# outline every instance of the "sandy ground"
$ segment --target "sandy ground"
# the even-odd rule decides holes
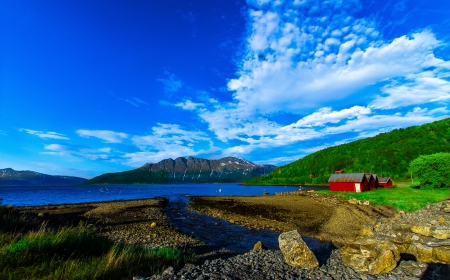
[[[392,216],[396,213],[394,209],[386,207],[366,205],[354,205],[331,195],[321,195],[305,192],[301,195],[291,196],[266,196],[244,197],[235,196],[225,197],[189,197],[193,203],[188,206],[193,211],[217,217],[252,228],[267,228],[278,231],[287,231],[297,229],[301,235],[316,238],[324,242],[333,241],[337,243],[354,238],[363,226],[373,226],[379,218]]]

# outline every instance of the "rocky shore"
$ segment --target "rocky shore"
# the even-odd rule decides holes
[[[312,253],[317,259],[317,264],[306,269],[287,264],[285,252],[278,250],[267,250],[260,244],[253,249],[249,248],[246,254],[238,254],[224,250],[218,250],[193,237],[183,233],[169,223],[165,211],[169,200],[162,198],[136,200],[25,207],[17,207],[17,210],[38,222],[45,222],[47,226],[55,228],[76,225],[81,221],[94,226],[98,233],[114,241],[151,247],[172,246],[192,249],[200,256],[197,264],[186,264],[183,269],[176,271],[170,267],[159,275],[137,276],[133,279],[381,279],[450,279],[450,201],[440,202],[411,213],[405,213],[384,207],[374,207],[363,202],[345,201],[332,196],[324,196],[311,193],[297,196],[229,197],[205,197],[191,198],[195,202],[190,208],[201,213],[216,216],[242,226],[274,229],[280,232],[298,230],[302,235],[319,238],[324,241],[332,241],[313,249]],[[288,244],[279,247],[295,247]]]
[[[165,214],[165,210],[168,200],[164,198],[154,198],[150,199],[89,203],[69,204],[38,206],[16,207],[20,212],[41,223],[45,222],[48,227],[57,228],[63,226],[73,226],[82,221],[88,224],[92,224],[99,234],[108,237],[111,241],[146,246],[153,248],[165,246],[172,246],[182,248],[201,248],[207,246],[200,241],[192,237],[181,232],[176,228],[170,225]]]
[[[393,280],[400,279],[450,279],[450,223],[450,201],[445,201],[440,203],[432,204],[420,210],[410,213],[398,212],[391,218],[381,217],[373,227],[366,225],[361,227],[360,231],[355,237],[336,242],[337,247],[331,242],[312,251],[318,262],[311,267],[307,264],[287,265],[287,259],[294,259],[307,262],[309,257],[305,257],[305,251],[301,250],[300,256],[287,256],[286,247],[290,250],[297,245],[292,242],[292,236],[289,244],[282,245],[281,235],[279,239],[282,251],[276,250],[263,250],[261,245],[245,254],[223,259],[212,260],[196,266],[189,264],[179,271],[175,271],[171,268],[166,269],[162,274],[149,277],[135,277],[134,280],[167,279],[367,279]],[[306,269],[297,266],[308,267]]]

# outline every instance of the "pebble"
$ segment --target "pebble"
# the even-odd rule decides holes
[[[389,280],[412,279],[449,279],[450,274],[450,265],[439,265],[427,264],[411,261],[401,261],[399,266],[389,273],[378,275],[365,275],[359,274],[344,265],[338,250],[333,250],[327,260],[324,261],[321,266],[311,270],[305,270],[287,265],[284,261],[282,253],[278,250],[258,250],[225,259],[206,260],[202,265],[188,265],[176,272],[172,267],[167,268],[161,275],[155,275],[144,278],[134,278],[141,280],[191,279],[250,279],[254,280],[277,279],[324,279],[322,280],[343,279]]]

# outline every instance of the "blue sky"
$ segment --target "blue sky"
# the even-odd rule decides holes
[[[444,0],[371,1],[346,0],[236,1],[228,0],[192,1],[170,0],[165,1],[123,0],[93,1],[82,0],[50,1],[5,0],[0,2],[0,167],[90,178],[104,173],[127,170],[164,159],[190,156],[213,159],[228,156],[238,156],[257,163],[286,164],[323,148],[349,142],[399,128],[435,121],[450,116],[450,1]]]

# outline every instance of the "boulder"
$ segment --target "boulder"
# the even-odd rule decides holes
[[[268,248],[260,241],[259,241],[254,245],[253,250],[257,251],[258,250],[264,250],[262,249],[266,250]]]
[[[280,249],[282,253],[287,264],[304,269],[312,269],[318,266],[319,264],[317,259],[313,252],[311,251],[301,237],[297,230],[286,232],[281,234],[278,239]]]
[[[369,238],[365,238],[348,244],[340,249],[342,259],[346,266],[350,267],[358,273],[375,275],[389,272],[395,268],[400,258],[400,253],[396,246],[387,241]]]

